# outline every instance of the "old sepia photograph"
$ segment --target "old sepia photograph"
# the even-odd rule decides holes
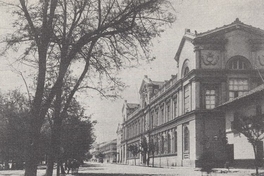
[[[264,0],[0,0],[0,176],[264,176]]]

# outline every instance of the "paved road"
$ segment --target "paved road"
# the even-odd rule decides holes
[[[201,173],[199,169],[193,168],[182,167],[172,168],[155,168],[140,166],[118,165],[120,164],[107,164],[91,163],[87,163],[83,166],[87,166],[85,167],[80,168],[79,173],[84,176],[87,175],[84,173],[91,173],[88,175],[93,175],[92,172],[96,175],[100,173],[100,175],[109,173],[113,173],[110,175],[125,175],[123,174],[130,175],[153,175],[184,176],[195,176],[208,175],[205,173]],[[229,176],[248,176],[252,174],[250,173],[254,173],[254,170],[240,170],[232,169],[227,173],[223,173],[227,171],[226,169],[219,169],[210,175],[215,176],[222,176],[220,175]]]
[[[155,168],[140,166],[134,166],[114,164],[109,164],[89,163],[85,163],[85,165],[79,169],[79,173],[78,176],[134,176],[132,175],[140,176],[161,175],[172,176],[197,176],[208,175],[205,173],[201,173],[198,169],[192,168],[185,168],[181,167],[173,168]],[[253,174],[255,170],[243,170],[231,169],[230,172],[226,173],[220,173],[227,170],[223,169],[219,169],[210,175],[213,176],[250,176],[252,172]],[[0,176],[23,176],[24,171],[23,170],[20,170],[16,171],[0,171]],[[42,170],[38,170],[38,176],[44,176],[45,171],[43,168]],[[74,174],[72,174],[67,174],[64,176],[70,176]],[[261,170],[261,172],[264,172],[264,170]]]

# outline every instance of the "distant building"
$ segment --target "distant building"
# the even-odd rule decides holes
[[[93,161],[97,162],[98,160],[98,158],[96,157],[99,153],[99,144],[96,142],[94,142],[91,147],[90,152],[92,155],[91,161]]]
[[[229,153],[228,160],[233,161],[253,159],[252,150],[246,140],[240,137],[232,130],[231,125],[233,121],[234,112],[240,111],[241,113],[250,114],[257,106],[263,108],[263,95],[257,99],[254,95],[259,93],[247,94],[252,90],[259,90],[258,86],[263,83],[261,76],[264,70],[264,31],[260,29],[247,25],[236,19],[233,23],[202,33],[192,32],[188,29],[186,30],[176,54],[175,58],[178,69],[177,74],[172,76],[168,81],[160,82],[154,81],[146,76],[143,80],[139,91],[140,101],[138,104],[132,104],[125,101],[122,109],[123,123],[119,126],[118,133],[121,138],[120,157],[120,162],[128,164],[134,164],[134,157],[128,150],[128,145],[140,145],[143,136],[156,145],[156,150],[154,156],[154,164],[157,166],[167,167],[176,166],[199,166],[201,156],[208,151],[212,152],[219,164],[223,164],[226,159],[223,154],[225,148],[224,144],[220,138],[227,136],[229,141]],[[136,164],[144,164],[141,153],[136,158]],[[246,95],[250,98],[238,98]]]
[[[95,143],[93,148],[92,149],[91,154],[92,152],[93,158],[92,156],[92,161],[102,162],[107,163],[115,163],[117,158],[117,139],[113,139],[113,140],[105,142],[104,142],[97,144]],[[100,158],[95,157],[100,153],[104,155],[104,157]]]
[[[118,127],[116,132],[117,134],[117,146],[116,144],[117,148],[117,161],[115,162],[119,163],[122,163],[122,155],[123,155],[121,147],[122,135],[123,134],[122,131],[122,125],[120,124],[118,124]]]

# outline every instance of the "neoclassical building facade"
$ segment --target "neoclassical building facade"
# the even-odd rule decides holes
[[[187,28],[176,53],[175,59],[177,66],[177,74],[171,76],[168,81],[161,82],[152,80],[147,76],[145,76],[139,89],[140,101],[138,104],[132,104],[125,101],[122,109],[123,121],[118,130],[120,138],[120,144],[118,150],[120,163],[133,164],[136,157],[136,164],[143,164],[143,158],[141,153],[134,157],[128,149],[129,145],[137,145],[140,149],[140,144],[143,136],[156,145],[154,156],[151,154],[150,165],[154,160],[154,165],[163,167],[180,166],[188,166],[192,167],[199,166],[199,161],[202,155],[205,151],[209,151],[213,153],[217,161],[222,162],[225,145],[222,139],[225,138],[227,130],[226,114],[226,110],[219,107],[246,94],[251,90],[262,84],[261,74],[263,73],[264,65],[264,31],[260,29],[247,25],[236,19],[233,23],[202,33],[192,32]]]

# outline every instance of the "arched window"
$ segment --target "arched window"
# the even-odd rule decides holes
[[[177,144],[178,146],[177,141],[177,131],[175,131],[174,134],[174,154],[175,152],[177,156]]]
[[[189,145],[190,141],[189,136],[189,130],[187,126],[185,126],[184,129],[184,152],[189,152]]]
[[[189,66],[189,61],[190,60],[186,59],[183,64],[182,67],[181,76],[182,78],[186,76],[189,72],[190,71]]]
[[[168,132],[167,138],[168,152],[169,153],[171,153],[171,137],[169,133]]]
[[[243,70],[250,69],[252,68],[250,62],[245,57],[241,56],[237,55],[239,56],[235,56],[231,58],[230,58],[227,64],[227,68],[233,70]]]
[[[184,71],[184,75],[183,73],[184,77],[189,73],[189,67],[186,67]]]
[[[159,124],[163,124],[165,122],[164,119],[165,121],[164,110],[164,105],[162,102],[160,109],[160,117],[161,115],[160,119],[161,123]]]
[[[165,122],[172,120],[171,119],[171,110],[170,101],[168,101],[166,105],[166,118]]]
[[[184,113],[186,113],[190,111],[190,84],[188,84],[184,86]]]

